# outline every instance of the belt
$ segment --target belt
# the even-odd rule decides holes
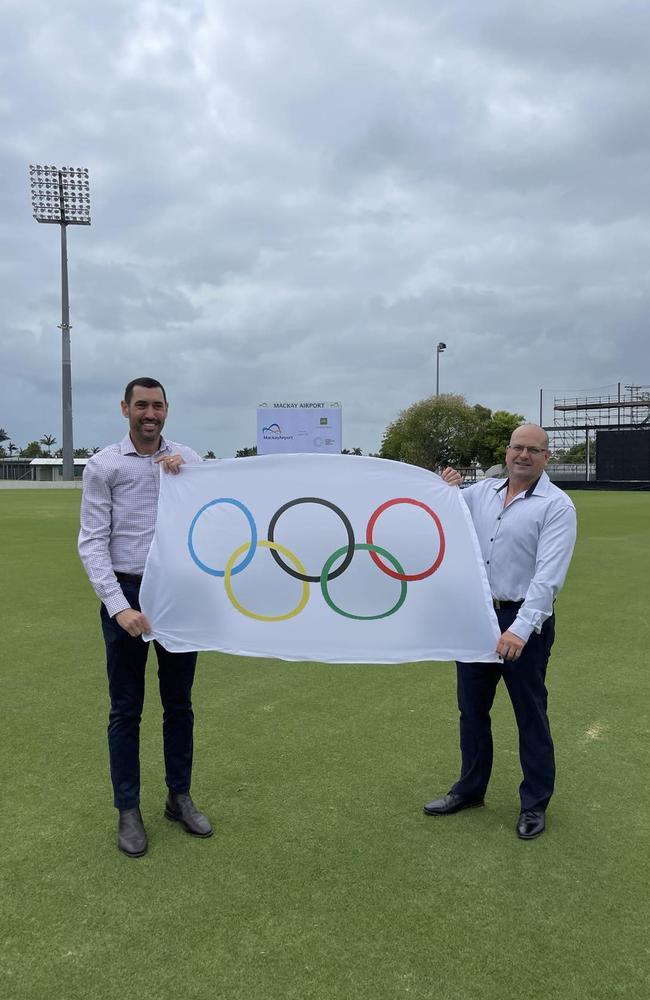
[[[523,600],[516,601],[493,599],[493,607],[497,610],[518,610],[524,602]]]
[[[118,571],[115,571],[115,575],[118,581],[118,582],[133,583],[141,583],[143,577],[140,575],[131,574]]]

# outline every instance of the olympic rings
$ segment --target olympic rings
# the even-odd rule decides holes
[[[373,512],[366,526],[366,543],[356,543],[351,522],[344,512],[331,501],[316,497],[301,497],[288,501],[275,512],[269,523],[267,540],[259,540],[255,521],[249,508],[236,499],[223,497],[208,502],[197,511],[191,522],[188,534],[188,547],[192,559],[200,569],[210,575],[223,578],[227,596],[234,608],[247,617],[261,622],[281,622],[296,617],[306,606],[310,594],[309,583],[319,583],[323,597],[330,609],[341,616],[358,621],[368,621],[386,618],[396,613],[404,604],[407,593],[407,581],[419,581],[431,576],[441,566],[445,553],[445,534],[439,517],[429,506],[421,501],[407,497],[395,498],[384,502]],[[313,503],[327,507],[339,516],[346,530],[348,542],[328,557],[319,575],[309,575],[297,556],[287,548],[273,539],[277,523],[282,514],[295,505]],[[421,573],[407,574],[397,558],[386,549],[374,544],[373,533],[378,519],[385,510],[399,504],[410,504],[421,508],[429,514],[435,523],[439,537],[438,553],[432,565]],[[246,569],[252,560],[258,547],[269,549],[274,560],[285,573],[302,582],[302,593],[297,606],[288,613],[275,616],[262,615],[245,608],[235,597],[232,587],[232,577]],[[328,583],[341,575],[349,566],[356,550],[368,551],[375,565],[385,574],[401,582],[400,594],[395,604],[387,611],[374,615],[357,615],[339,608],[329,594]],[[202,561],[195,551],[193,539],[194,530],[201,515],[211,507],[220,504],[232,504],[244,514],[250,527],[251,538],[236,549],[228,559],[224,570],[215,569]],[[330,573],[334,563],[344,555],[340,566]],[[292,563],[295,569],[290,566],[280,557],[279,552]],[[394,569],[389,568],[380,557],[391,563]],[[236,561],[240,556],[244,556],[236,566]]]
[[[245,608],[235,597],[231,585],[231,574],[238,571],[232,569],[234,563],[238,556],[244,552],[248,543],[244,544],[234,551],[225,567],[224,584],[229,599],[235,608],[247,617],[260,621],[269,622],[285,621],[298,615],[304,608],[309,598],[309,587],[308,582],[303,582],[301,599],[295,609],[286,614],[277,616],[267,616],[254,613]],[[284,546],[271,541],[259,540],[257,544],[261,547],[270,549],[272,553],[277,549],[294,562],[301,574],[305,572],[304,567],[296,556]],[[304,581],[307,579],[304,575],[300,578]]]
[[[442,525],[436,513],[428,506],[422,502],[411,498],[397,498],[387,501],[378,507],[372,515],[368,523],[366,534],[366,539],[368,543],[371,557],[380,570],[393,578],[404,581],[416,581],[424,579],[432,575],[439,567],[444,557],[445,549],[445,538]],[[397,504],[412,504],[425,510],[433,519],[439,534],[439,550],[437,558],[429,568],[418,574],[404,574],[400,566],[400,572],[396,573],[384,565],[379,557],[377,548],[373,546],[373,530],[380,515],[387,509]]]
[[[233,505],[242,511],[248,520],[251,532],[251,540],[249,544],[249,552],[239,565],[232,570],[233,575],[243,571],[253,559],[258,542],[257,537],[257,528],[250,510],[238,500],[231,498],[219,498],[206,503],[195,515],[191,523],[188,535],[188,546],[192,559],[204,572],[217,577],[224,577],[224,570],[218,570],[208,566],[199,558],[195,551],[193,543],[193,532],[199,518],[209,507],[224,503]]]
[[[322,505],[334,511],[341,519],[345,527],[348,538],[348,544],[346,550],[346,555],[340,567],[327,578],[331,580],[337,578],[348,568],[353,558],[355,547],[355,539],[351,523],[343,511],[337,506],[331,502],[320,498],[310,497],[302,497],[290,501],[278,509],[271,519],[268,529],[268,538],[271,543],[274,539],[274,532],[277,521],[285,511],[298,504],[313,503]],[[321,579],[322,574],[311,576],[304,573],[299,573],[287,566],[272,547],[271,553],[275,561],[286,573],[302,581],[318,583]]]
[[[334,552],[325,563],[320,579],[321,589],[324,599],[331,609],[341,615],[354,620],[375,620],[388,617],[398,611],[406,599],[407,591],[406,577],[402,566],[392,554],[383,548],[371,544],[357,543],[354,550],[369,550],[371,554],[380,553],[392,563],[399,572],[401,581],[400,595],[394,606],[386,612],[375,615],[364,616],[352,614],[341,609],[334,603],[328,591],[327,580],[334,578],[328,576],[328,570],[338,557],[346,551],[345,547]]]

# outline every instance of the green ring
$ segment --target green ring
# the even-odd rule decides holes
[[[407,580],[401,580],[401,592],[396,604],[389,610],[381,614],[366,616],[355,615],[338,608],[330,597],[327,587],[327,579],[330,569],[337,558],[349,551],[347,546],[343,546],[332,554],[326,562],[320,576],[321,591],[326,602],[332,610],[341,615],[351,619],[363,621],[368,620],[375,620],[385,618],[397,612],[406,599],[407,589]],[[365,543],[355,543],[354,550],[364,550],[380,554],[391,562],[399,574],[404,575],[404,569],[394,556],[386,550],[373,544]]]

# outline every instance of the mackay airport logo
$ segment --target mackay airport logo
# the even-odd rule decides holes
[[[293,440],[293,434],[283,434],[280,426],[276,421],[267,426],[263,426],[262,429],[263,440],[288,441]]]

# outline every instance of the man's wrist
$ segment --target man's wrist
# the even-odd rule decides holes
[[[104,605],[110,617],[114,618],[123,611],[131,609],[131,606],[120,590],[120,595],[115,596],[103,601]]]
[[[518,616],[510,626],[509,625],[508,631],[519,638],[525,643],[527,642],[534,629],[532,625],[524,621]]]

